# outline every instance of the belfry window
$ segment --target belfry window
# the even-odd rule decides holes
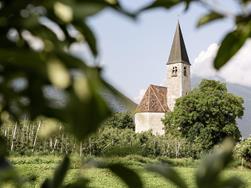
[[[185,66],[184,69],[184,76],[187,76],[187,70]]]
[[[172,69],[172,77],[176,77],[177,75],[178,70],[176,66],[175,65]]]

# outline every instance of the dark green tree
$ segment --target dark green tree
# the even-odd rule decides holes
[[[208,80],[203,80],[200,84],[198,88],[193,89],[188,95],[178,99],[175,107],[173,112],[167,113],[163,121],[164,121],[167,130],[175,133],[187,138],[191,142],[200,143],[201,147],[206,150],[211,149],[215,145],[221,142],[225,138],[230,136],[236,141],[240,140],[241,135],[239,130],[236,124],[236,119],[242,117],[244,109],[243,104],[243,99],[228,92],[225,84],[218,81]]]
[[[116,128],[124,129],[126,128],[133,129],[134,131],[135,126],[133,118],[133,115],[131,113],[125,112],[117,112],[119,113],[115,113],[109,118],[105,121],[103,126],[108,126]]]
[[[249,137],[247,138],[236,145],[234,152],[235,156],[240,159],[244,159],[246,161],[246,165],[250,168],[251,168],[251,137]]]

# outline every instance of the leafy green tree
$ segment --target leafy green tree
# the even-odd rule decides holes
[[[200,84],[198,88],[193,89],[188,95],[181,98],[177,100],[176,105],[173,112],[167,113],[163,121],[165,125],[168,132],[172,131],[186,138],[191,142],[201,143],[202,148],[208,150],[212,148],[215,145],[221,142],[225,138],[231,136],[235,141],[239,141],[241,135],[239,130],[236,124],[236,119],[242,117],[244,109],[243,104],[243,99],[239,97],[227,92],[226,85],[218,81],[208,80],[203,80]]]
[[[247,163],[250,169],[251,165],[251,137],[249,137],[247,138],[236,145],[234,152],[234,154],[235,154],[237,158],[244,159]]]
[[[117,112],[119,113],[115,113],[103,123],[103,126],[107,126],[117,128],[123,129],[127,128],[132,129],[134,130],[135,126],[133,116],[131,113],[127,112]]]

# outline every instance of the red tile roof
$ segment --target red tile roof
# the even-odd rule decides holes
[[[136,112],[169,112],[170,110],[167,105],[167,88],[165,87],[153,85],[150,85],[145,93],[144,97],[143,98],[138,106],[136,110]]]

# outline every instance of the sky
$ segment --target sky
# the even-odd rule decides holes
[[[217,72],[213,69],[212,64],[213,59],[217,51],[219,43],[224,35],[234,27],[231,19],[226,19],[223,21],[216,22],[200,28],[196,28],[196,24],[199,17],[207,12],[205,8],[199,5],[192,5],[188,12],[184,12],[184,7],[180,6],[167,11],[162,9],[153,10],[141,14],[136,22],[111,10],[105,10],[96,16],[89,19],[89,24],[93,29],[98,39],[98,44],[100,52],[100,62],[104,69],[104,74],[105,78],[126,95],[137,102],[144,91],[150,84],[154,84],[163,85],[166,80],[166,75],[167,71],[166,64],[169,54],[177,22],[179,20],[186,45],[187,50],[192,66],[192,76],[199,76],[203,78],[214,77],[218,76],[229,82],[247,86],[251,86],[251,65],[248,66],[251,55],[248,51],[251,47],[251,41],[247,42],[239,54],[221,71]],[[135,10],[152,1],[150,0],[121,0],[122,4],[129,10]],[[84,58],[90,58],[85,54],[86,49],[80,45],[75,45],[72,49],[75,53]],[[219,7],[223,7],[229,11],[236,11],[237,7],[233,3],[229,3],[224,6],[220,6],[216,0],[212,0]]]

